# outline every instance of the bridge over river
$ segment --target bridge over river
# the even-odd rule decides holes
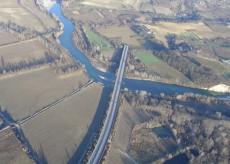
[[[88,162],[88,164],[94,164],[99,163],[100,160],[102,156],[108,140],[116,116],[118,103],[119,103],[119,98],[122,81],[128,54],[128,48],[130,48],[126,45],[124,45],[122,56],[115,84],[113,91],[112,99],[111,100],[108,113],[106,119],[103,129],[100,135],[99,139],[93,152]]]

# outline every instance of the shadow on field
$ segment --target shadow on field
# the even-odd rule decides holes
[[[115,49],[116,53],[115,51],[116,55],[113,55],[112,59],[110,60],[116,64],[110,65],[109,66],[108,70],[113,73],[116,74],[116,70],[119,68],[120,62],[122,56],[123,48],[116,51]]]
[[[11,112],[10,114],[6,108],[4,111],[3,111],[1,107],[1,104],[0,107],[0,113],[4,119],[11,123],[16,123],[16,122],[13,118],[11,114]],[[5,122],[4,121],[4,123],[5,123]]]
[[[91,124],[88,129],[88,131],[84,137],[81,143],[78,147],[76,151],[72,157],[71,157],[67,163],[68,164],[77,164],[84,154],[88,144],[89,143],[91,142],[91,137],[95,134],[93,133],[98,133],[99,127],[99,126],[102,122],[103,117],[105,113],[106,106],[109,96],[109,91],[111,91],[107,88],[104,88],[102,92],[101,98],[96,112]],[[103,97],[108,97],[105,99],[103,99]],[[90,99],[89,102],[90,104]]]
[[[37,153],[35,150],[35,153],[39,158],[41,160],[42,164],[48,164],[48,162],[43,150],[42,145],[41,147],[41,142],[40,144],[40,149]]]
[[[120,155],[121,160],[123,163],[124,164],[135,164],[135,162],[131,161],[132,160],[127,157],[121,156]]]
[[[39,142],[40,149],[37,151],[33,149],[30,143],[27,138],[26,138],[24,133],[22,129],[19,128],[17,131],[17,132],[20,137],[22,144],[25,144],[29,150],[29,154],[35,159],[35,163],[48,164],[48,161],[44,153],[41,143]]]

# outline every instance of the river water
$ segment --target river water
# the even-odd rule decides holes
[[[62,15],[61,11],[61,7],[59,3],[56,3],[48,12],[53,13],[58,16],[59,20],[64,24],[63,34],[59,37],[60,44],[67,49],[74,58],[84,64],[88,74],[90,78],[94,79],[95,82],[99,82],[108,87],[112,89],[113,89],[114,85],[114,80],[115,82],[116,77],[114,74],[107,72],[106,73],[98,70],[92,65],[87,57],[80,50],[76,48],[72,40],[71,35],[74,31],[74,26],[71,21]],[[167,84],[156,82],[146,81],[142,80],[138,80],[128,79],[124,78],[123,81],[122,88],[127,88],[132,91],[139,90],[144,90],[151,93],[152,94],[158,94],[162,93],[171,94],[176,94],[174,93],[182,94],[186,92],[198,93],[204,95],[210,95],[214,96],[223,97],[230,96],[230,94],[226,94],[214,92],[212,92],[205,90],[190,88],[171,84]],[[104,79],[103,79],[98,76],[105,77]],[[112,80],[107,80],[110,79]]]

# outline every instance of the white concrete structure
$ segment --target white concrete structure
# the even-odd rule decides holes
[[[55,0],[41,0],[41,5],[46,9],[49,11],[53,6],[56,2]]]

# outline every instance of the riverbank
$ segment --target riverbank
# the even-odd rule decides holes
[[[204,88],[196,86],[188,85],[180,85],[177,83],[175,83],[163,82],[159,80],[155,80],[147,78],[135,77],[124,77],[126,78],[136,80],[142,80],[154,82],[160,82],[158,83],[168,84],[177,85],[179,86],[192,88],[196,89],[200,89],[209,91],[213,92],[226,93],[230,93],[230,87],[223,84],[221,84],[214,86],[210,88]]]

